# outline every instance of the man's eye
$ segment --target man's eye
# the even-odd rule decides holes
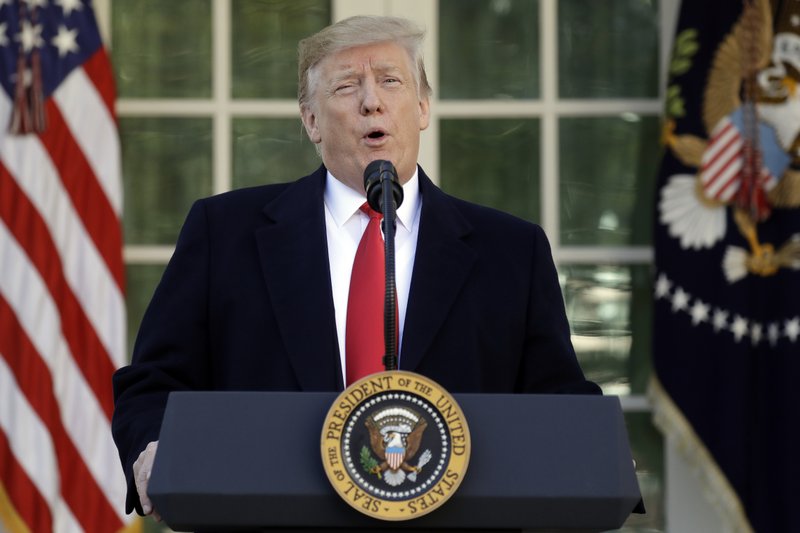
[[[349,83],[345,83],[337,86],[336,87],[335,92],[346,92],[353,88],[355,84]]]

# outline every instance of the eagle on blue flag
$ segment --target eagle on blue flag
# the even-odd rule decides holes
[[[657,186],[655,233],[654,380],[652,391],[656,421],[694,460],[698,475],[713,490],[721,512],[733,520],[741,531],[780,532],[796,529],[792,496],[800,493],[800,463],[797,451],[800,398],[797,382],[800,377],[800,2],[771,0],[685,2],[680,13],[671,63],[662,141],[666,145]]]

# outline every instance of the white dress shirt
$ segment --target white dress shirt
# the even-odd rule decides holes
[[[353,263],[360,240],[369,222],[369,217],[359,209],[366,200],[364,196],[338,180],[328,171],[324,195],[327,241],[336,324],[343,377],[345,383],[346,369],[345,338],[347,309],[350,281]],[[405,319],[418,235],[421,202],[417,170],[403,187],[404,199],[397,211],[397,221],[395,239],[396,284],[399,328],[398,355],[401,351]]]

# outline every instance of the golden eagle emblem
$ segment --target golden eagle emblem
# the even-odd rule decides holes
[[[362,464],[369,473],[376,475],[392,487],[401,484],[407,477],[412,481],[416,481],[416,475],[431,458],[431,451],[426,449],[413,467],[410,463],[416,456],[422,443],[422,438],[428,422],[413,410],[403,407],[388,407],[369,416],[364,422],[369,432],[371,453],[377,458],[377,462],[365,447],[362,451]]]
[[[675,133],[675,121],[666,121],[663,141],[683,164],[697,169],[696,174],[674,174],[660,192],[659,219],[684,249],[709,249],[723,238],[727,229],[727,207],[732,207],[735,225],[748,243],[749,249],[728,245],[721,268],[730,284],[750,275],[771,276],[781,268],[800,269],[800,235],[793,235],[780,247],[759,240],[758,225],[768,219],[774,208],[800,208],[800,35],[789,21],[797,19],[796,7],[786,4],[776,16],[778,23],[773,32],[773,16],[769,0],[746,0],[740,18],[715,52],[703,97],[702,118],[707,137]],[[696,51],[695,30],[690,30],[676,40],[677,59],[673,61],[672,76],[688,71],[687,58]],[[668,115],[680,116],[682,102],[669,102]],[[668,96],[679,98],[680,86],[671,86]],[[679,47],[685,52],[681,58]]]

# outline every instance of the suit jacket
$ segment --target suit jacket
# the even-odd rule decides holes
[[[129,484],[127,509],[141,510],[132,475],[132,464],[149,441],[157,440],[168,393],[173,390],[279,390],[334,391],[343,389],[330,280],[323,200],[326,170],[323,166],[313,174],[292,183],[239,190],[197,201],[190,211],[162,279],[143,318],[131,365],[114,374],[115,407],[112,428]],[[447,196],[419,171],[422,209],[399,367],[428,376],[451,392],[485,392],[598,393],[598,386],[584,379],[573,350],[561,294],[547,239],[539,227],[506,214]]]

